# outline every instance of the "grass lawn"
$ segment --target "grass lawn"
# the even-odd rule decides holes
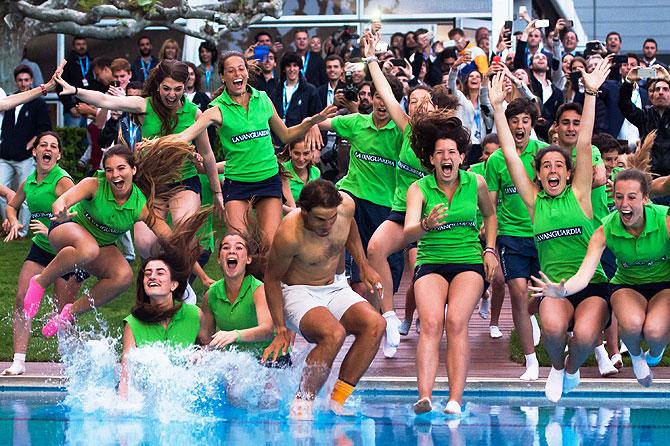
[[[17,278],[30,246],[30,240],[0,243],[0,255],[3,260],[0,264],[0,317],[0,361],[11,361],[13,356],[12,339],[12,321],[17,283]],[[42,303],[40,310],[35,319],[27,356],[27,361],[58,361],[57,344],[56,337],[48,339],[42,336],[41,329],[46,321],[45,316],[53,310],[48,300],[53,288],[49,288]],[[129,314],[134,302],[135,289],[134,282],[131,288],[99,310],[99,319],[105,321],[111,333],[121,336],[122,320]],[[221,277],[221,272],[213,256],[205,269],[211,277],[216,279]],[[77,324],[98,326],[94,312],[90,312],[77,318]],[[200,297],[203,293],[203,287],[197,279],[193,288]],[[96,278],[89,278],[83,285],[82,289],[95,283]],[[132,265],[133,271],[137,270],[140,263],[136,260]]]

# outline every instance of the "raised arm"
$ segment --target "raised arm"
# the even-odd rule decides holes
[[[56,199],[52,205],[52,210],[53,216],[51,220],[59,222],[69,221],[77,212],[70,213],[69,208],[80,201],[94,198],[98,187],[98,178],[90,177],[84,179]]]
[[[370,59],[368,65],[368,69],[376,90],[382,99],[392,119],[400,130],[404,133],[406,127],[409,122],[409,117],[394,96],[391,88],[382,71],[378,59]],[[380,33],[373,34],[367,31],[361,40],[361,50],[365,57],[375,57],[375,48],[380,39]]]
[[[57,83],[61,85],[63,89],[60,95],[74,95],[83,101],[96,107],[118,111],[123,111],[133,113],[146,113],[146,105],[145,98],[138,96],[114,96],[105,94],[97,91],[89,90],[82,88],[73,87],[59,75],[54,77]]]
[[[588,285],[600,263],[601,256],[606,246],[606,243],[603,226],[600,226],[593,234],[589,242],[586,254],[577,273],[567,280],[562,279],[560,283],[556,283],[552,282],[541,272],[542,278],[531,277],[536,284],[530,289],[534,292],[534,296],[548,296],[560,298],[572,295],[582,290]]]
[[[195,138],[195,145],[198,153],[202,156],[205,169],[213,196],[213,203],[215,208],[215,212],[219,218],[224,218],[224,206],[222,188],[218,176],[218,171],[215,156],[212,150],[207,133],[208,132],[202,132]],[[198,110],[198,115],[204,114]]]
[[[510,129],[502,106],[505,96],[502,83],[504,73],[497,73],[491,80],[489,88],[489,98],[492,104],[494,111],[494,118],[501,147],[509,173],[518,193],[527,207],[532,218],[533,214],[535,199],[538,192],[538,188],[530,179],[527,173],[519,155],[516,150],[515,142]]]
[[[200,114],[195,123],[177,135],[181,139],[186,142],[190,142],[198,138],[212,124],[218,127],[222,126],[222,113],[218,107],[212,106],[204,112]]]
[[[56,85],[55,77],[61,75],[64,67],[68,61],[63,60],[54,73],[51,79],[46,84],[31,89],[24,92],[14,94],[6,97],[0,100],[0,113],[16,107],[19,105],[24,104],[46,94],[46,93],[55,91]]]
[[[408,188],[407,195],[407,203],[405,223],[403,230],[403,234],[406,240],[411,243],[418,240],[431,229],[442,224],[448,213],[448,206],[445,204],[436,205],[426,217],[422,219],[422,212],[424,201],[424,197],[418,185],[414,183]]]
[[[599,89],[608,76],[611,68],[610,57],[601,60],[597,67],[590,74],[581,69],[585,90],[584,106],[576,146],[576,160],[572,185],[573,190],[583,211],[588,218],[592,217],[593,213],[591,199],[591,191],[593,182],[592,153],[591,142],[595,119],[596,97]]]
[[[287,144],[293,141],[304,137],[307,132],[315,125],[319,125],[320,130],[324,130],[319,124],[336,115],[337,111],[337,107],[334,105],[328,106],[319,113],[310,117],[304,119],[300,124],[287,128],[285,124],[276,111],[273,104],[273,115],[270,119],[269,123],[272,130],[282,142],[282,143]]]

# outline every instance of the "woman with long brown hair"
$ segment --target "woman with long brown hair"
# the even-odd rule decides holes
[[[151,138],[179,133],[193,124],[201,113],[197,106],[184,97],[185,86],[188,80],[188,66],[182,62],[171,60],[163,60],[153,69],[145,83],[142,97],[114,96],[90,90],[70,86],[59,76],[55,79],[63,88],[62,95],[72,94],[92,105],[111,110],[118,110],[137,114],[144,138]],[[201,186],[194,163],[187,157],[173,185],[180,187],[170,200],[169,207],[172,220],[176,222],[195,213],[201,207],[200,196]],[[216,161],[206,134],[197,134],[187,142],[195,141],[195,146],[203,161],[214,196],[214,205],[218,214],[223,215],[223,201],[217,175]],[[147,257],[156,239],[145,225],[139,223],[135,228],[135,242],[142,257]]]

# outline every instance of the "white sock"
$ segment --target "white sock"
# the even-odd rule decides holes
[[[564,386],[563,392],[567,393],[575,389],[579,385],[580,381],[580,373],[578,368],[575,373],[571,374],[567,372],[565,374]]]
[[[600,357],[609,358],[609,356],[605,348],[604,344],[601,344],[594,349],[594,350],[596,357]]]
[[[387,341],[391,347],[398,348],[400,341],[400,335],[399,331],[400,321],[395,312],[396,311],[391,310],[384,313],[382,315],[386,321],[386,331]]]
[[[11,366],[2,372],[3,375],[19,375],[25,373],[25,365],[26,353],[15,353],[13,358],[13,362]]]
[[[651,371],[646,361],[645,355],[643,353],[638,356],[633,356],[629,350],[629,355],[630,355],[634,373],[636,378],[642,385],[646,385],[647,380],[651,385],[650,379],[651,375]]]
[[[559,401],[563,392],[563,382],[565,370],[557,370],[552,366],[547,379],[545,387],[545,394],[548,400],[555,403]]]
[[[526,370],[520,379],[525,380],[537,380],[539,377],[539,364],[535,352],[525,355]]]

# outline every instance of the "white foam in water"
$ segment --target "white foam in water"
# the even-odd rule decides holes
[[[101,330],[96,330],[75,326],[59,336],[59,347],[68,383],[64,404],[74,411],[80,411],[85,414],[112,415],[131,415],[158,420],[163,423],[175,421],[193,421],[202,422],[226,419],[227,411],[244,409],[254,412],[278,411],[281,416],[285,414],[299,384],[302,366],[295,366],[289,369],[270,369],[259,364],[258,359],[246,352],[209,350],[192,347],[184,349],[168,347],[160,344],[134,349],[128,356],[129,391],[127,400],[119,399],[116,388],[119,380],[119,354],[121,343],[118,336],[109,335],[107,325],[96,315]],[[303,364],[305,352],[294,353],[295,364]]]

